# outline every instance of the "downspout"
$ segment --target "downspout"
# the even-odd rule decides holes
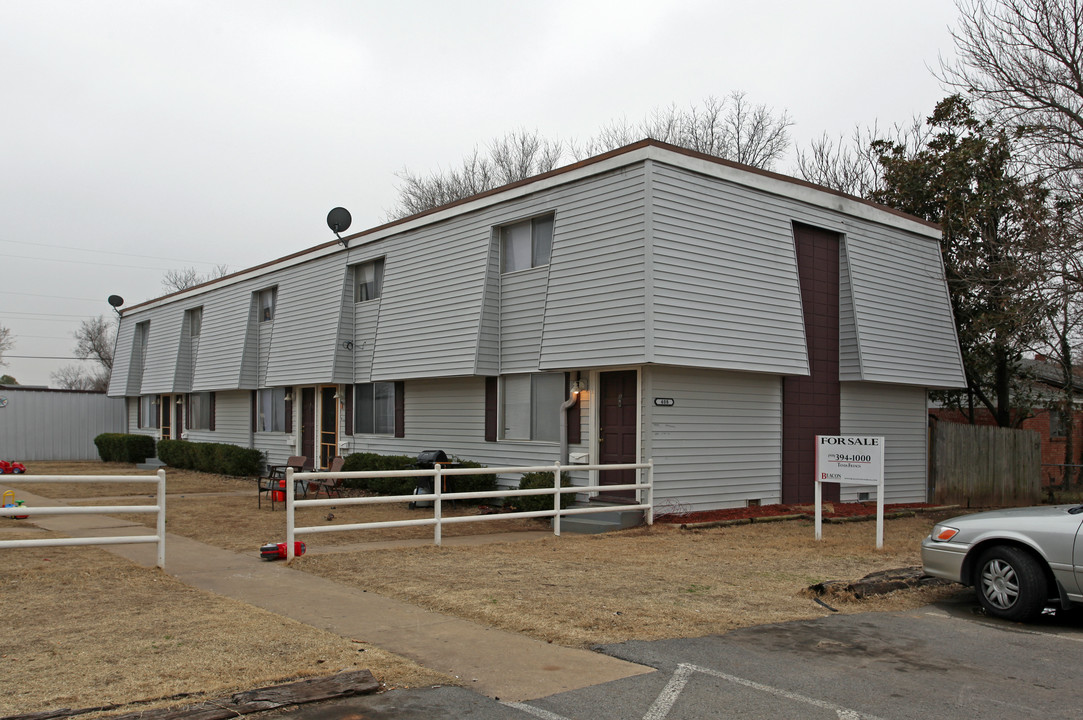
[[[559,414],[560,431],[559,429],[560,443],[559,461],[561,465],[567,465],[569,460],[569,453],[567,435],[567,410],[571,408],[578,400],[578,396],[581,391],[581,382],[577,380],[572,384],[570,397],[561,404]]]

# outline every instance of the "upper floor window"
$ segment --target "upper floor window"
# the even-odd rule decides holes
[[[382,294],[384,259],[380,258],[354,266],[355,290],[355,302],[362,302],[380,298]]]
[[[145,367],[146,352],[149,339],[149,329],[150,321],[144,321],[135,325],[135,346],[139,356],[139,362],[141,368]]]
[[[191,309],[186,312],[189,335],[190,337],[195,338],[199,337],[201,332],[203,310],[202,306],[197,308]]]
[[[1050,438],[1065,438],[1068,434],[1068,415],[1065,411],[1057,409],[1050,409],[1048,412],[1050,428]]]
[[[559,442],[560,407],[564,399],[565,378],[563,373],[535,373],[527,374],[506,375],[502,377],[502,410],[503,426],[502,439]]]
[[[275,312],[276,296],[277,292],[277,288],[269,288],[258,292],[259,322],[267,322],[273,320]]]
[[[506,226],[501,229],[501,246],[503,262],[503,272],[512,272],[547,265],[550,261],[554,221],[553,215],[546,215]]]

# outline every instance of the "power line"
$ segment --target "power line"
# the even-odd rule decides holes
[[[83,260],[68,260],[53,258],[44,258],[28,256],[6,255],[6,258],[12,258],[33,260],[43,262],[56,262],[73,264],[88,265],[116,268],[123,268],[143,270],[166,270],[173,269],[163,267],[159,268],[149,267],[144,265],[140,266],[127,265],[112,263],[101,263]]]
[[[37,247],[47,247],[59,249],[72,250],[84,252],[92,252],[98,254],[108,254],[119,255],[129,257],[138,257],[150,259],[205,265],[216,265],[221,264],[208,261],[199,261],[157,256],[145,255],[126,252],[82,248],[71,246],[56,245],[27,241],[0,239],[0,242]]]
[[[30,297],[39,297],[53,299],[62,299],[82,301],[92,301],[97,302],[101,301],[101,298],[91,298],[64,296],[45,294],[39,294],[14,291],[6,291],[0,290],[0,294],[6,294]]]
[[[96,362],[98,360],[91,358],[80,358],[72,356],[44,356],[22,355],[4,354],[3,358],[34,359],[70,360],[85,361],[92,361]]]

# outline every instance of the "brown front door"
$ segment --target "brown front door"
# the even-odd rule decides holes
[[[601,464],[635,463],[638,459],[637,434],[637,371],[604,372],[600,376],[599,441],[599,458]],[[599,485],[615,485],[636,483],[636,470],[600,471],[599,476]],[[636,494],[632,489],[612,492],[601,491],[596,499],[609,502],[635,502]]]
[[[315,459],[315,388],[302,388],[301,401],[301,454],[310,459]]]
[[[332,460],[337,454],[337,436],[338,412],[336,396],[338,387],[332,386],[325,386],[320,389],[321,408],[320,417],[320,469],[327,469],[330,465]]]

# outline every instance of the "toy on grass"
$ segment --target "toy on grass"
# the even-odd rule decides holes
[[[262,559],[266,560],[285,559],[287,556],[287,546],[286,542],[275,542],[263,544],[260,549],[260,554]],[[304,555],[306,548],[305,543],[300,541],[295,541],[294,546],[294,556],[297,557]]]
[[[4,492],[0,501],[0,507],[9,508],[22,507],[25,501],[21,500],[15,500],[14,495],[14,491],[10,490]],[[17,515],[13,516],[8,516],[16,519],[25,519],[30,516],[24,515]]]

